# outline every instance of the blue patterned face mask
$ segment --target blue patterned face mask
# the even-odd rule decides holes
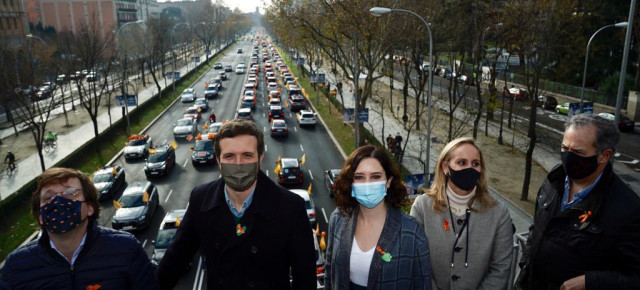
[[[356,183],[352,183],[352,196],[362,205],[370,209],[378,205],[384,198],[386,194],[386,185],[387,181],[378,181],[380,182]]]
[[[81,208],[83,201],[78,201],[69,199],[56,195],[51,201],[40,208],[43,225],[46,230],[53,233],[60,234],[68,232],[72,230],[82,223],[81,212]]]

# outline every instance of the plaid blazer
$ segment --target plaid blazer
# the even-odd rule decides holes
[[[431,283],[431,271],[428,241],[423,228],[414,218],[394,208],[388,207],[386,221],[377,245],[385,252],[391,254],[391,259],[387,262],[382,259],[382,252],[375,250],[370,266],[367,289],[430,289]],[[350,289],[350,258],[358,212],[357,208],[351,217],[342,216],[337,209],[331,215],[329,226],[328,243],[326,254],[325,277],[325,289]]]

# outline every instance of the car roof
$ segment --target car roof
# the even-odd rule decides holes
[[[282,167],[287,168],[295,167],[299,167],[298,162],[298,160],[294,158],[281,158]]]
[[[114,167],[110,166],[106,166],[95,171],[94,174],[94,175],[106,173],[112,173],[113,169],[111,168],[116,167],[117,170],[121,169],[120,168],[120,166],[116,165],[112,166]]]
[[[192,88],[188,88],[184,90],[183,93],[194,93],[195,90]]]
[[[138,194],[142,192],[149,187],[151,183],[147,181],[136,181],[131,183],[130,183],[124,191],[122,195]]]
[[[272,105],[274,106],[270,106],[270,110],[280,110],[283,108],[280,106]]]
[[[310,199],[309,195],[307,191],[308,190],[296,189],[290,189],[291,192],[298,195],[304,199],[305,201],[309,201]]]
[[[240,113],[252,112],[251,111],[251,109],[249,108],[241,108],[237,111]]]

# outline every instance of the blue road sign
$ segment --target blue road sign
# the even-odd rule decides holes
[[[126,105],[129,106],[137,106],[137,99],[136,95],[127,95],[126,98]],[[124,99],[122,95],[118,95],[117,94],[116,99],[117,106],[121,107],[125,106],[124,101]]]

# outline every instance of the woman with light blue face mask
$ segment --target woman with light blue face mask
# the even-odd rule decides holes
[[[329,224],[328,243],[325,268],[325,289],[431,289],[429,245],[424,230],[416,220],[400,210],[407,200],[407,191],[401,180],[400,173],[385,150],[370,145],[359,148],[349,156],[336,182],[336,201],[337,209],[332,213]]]

